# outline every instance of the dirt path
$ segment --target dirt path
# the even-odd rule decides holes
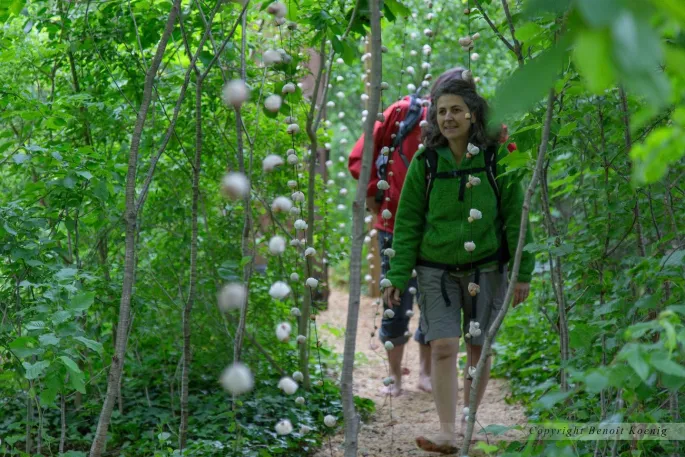
[[[405,350],[403,366],[412,371],[403,381],[404,394],[392,400],[392,417],[396,424],[391,427],[391,405],[389,399],[378,394],[386,373],[385,352],[377,337],[371,338],[376,307],[372,299],[362,296],[356,347],[357,355],[354,377],[354,393],[361,397],[373,399],[376,404],[376,411],[367,423],[362,424],[359,435],[358,455],[366,457],[432,456],[440,455],[424,452],[416,447],[414,440],[417,435],[434,433],[439,427],[432,395],[416,389],[418,378],[418,346],[412,340]],[[479,422],[484,426],[491,424],[512,425],[525,423],[524,411],[520,405],[508,405],[505,400],[508,390],[506,381],[499,379],[491,379],[479,412]],[[320,315],[317,321],[321,329],[321,338],[342,355],[344,344],[344,336],[334,336],[330,328],[343,330],[346,322],[348,297],[345,291],[333,290],[329,299],[329,309]],[[334,457],[342,456],[343,433],[339,433],[332,440]],[[331,451],[327,445],[317,453],[315,457],[331,457]],[[414,330],[418,324],[418,309],[414,309],[417,314],[411,321],[410,330]],[[470,456],[483,455],[481,451],[472,450]],[[459,389],[461,399],[463,386],[460,380]],[[458,412],[464,406],[459,401]],[[380,323],[380,316],[376,316],[376,322]],[[338,377],[341,368],[335,370]]]

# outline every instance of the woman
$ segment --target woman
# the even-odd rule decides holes
[[[475,367],[480,357],[485,333],[501,308],[508,284],[506,262],[513,257],[518,241],[523,199],[522,186],[511,174],[503,176],[503,165],[496,165],[495,172],[488,173],[487,166],[496,163],[498,137],[487,133],[487,103],[476,91],[473,81],[460,67],[444,73],[435,83],[431,92],[431,103],[423,137],[425,148],[418,152],[410,165],[401,195],[396,219],[393,244],[395,255],[391,260],[383,297],[390,307],[398,305],[401,292],[405,289],[415,266],[422,294],[419,303],[421,310],[420,328],[431,348],[433,393],[441,428],[434,436],[417,438],[417,443],[423,450],[446,453],[456,452],[457,437],[456,422],[458,379],[456,367],[460,336],[464,335],[467,348],[467,365]],[[514,307],[527,298],[535,258],[524,250],[514,296]],[[489,359],[479,381],[478,404],[482,399],[490,374]],[[469,372],[465,370],[464,406],[468,406],[471,382]],[[526,243],[533,242],[529,227],[526,234]],[[463,437],[465,418],[462,414],[460,432]]]

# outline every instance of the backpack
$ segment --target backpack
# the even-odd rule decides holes
[[[502,226],[502,237],[498,251],[493,255],[472,263],[471,266],[475,267],[498,259],[500,272],[502,272],[504,267],[509,261],[511,257],[509,252],[506,234],[506,225],[502,218],[501,203],[501,194],[496,181],[497,173],[497,147],[491,147],[484,150],[485,167],[473,168],[443,172],[437,172],[438,158],[437,150],[431,148],[427,149],[424,154],[425,160],[425,175],[426,189],[425,202],[426,212],[428,212],[429,200],[433,185],[435,179],[446,179],[457,178],[461,179],[459,194],[459,201],[463,201],[467,180],[469,175],[485,171],[489,182],[496,196],[497,204],[497,210]],[[443,268],[450,269],[455,266],[442,265]]]
[[[418,123],[421,117],[422,107],[417,94],[411,94],[410,105],[409,109],[405,117],[400,123],[399,130],[393,141],[391,150],[387,157],[380,155],[376,163],[378,171],[378,177],[382,180],[387,180],[388,164],[394,150],[397,150],[399,155],[407,169],[409,168],[409,161],[402,151],[402,142]],[[378,203],[382,202],[384,197],[384,191],[379,189],[376,193],[375,200]]]

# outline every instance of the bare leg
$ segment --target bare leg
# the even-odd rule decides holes
[[[480,405],[490,378],[491,360],[488,356],[484,368],[480,378],[477,395],[477,406]],[[467,343],[467,366],[476,366],[480,357],[482,349],[482,346],[471,345]],[[468,373],[465,369],[464,378],[464,407],[468,407],[470,400],[471,380],[467,380]],[[463,413],[461,416],[461,420],[462,436],[465,432],[466,422]]]
[[[403,344],[394,347],[391,351],[387,351],[390,375],[395,380],[394,384],[384,388],[380,391],[386,395],[397,396],[401,394],[402,384],[402,370],[401,366],[405,345]]]
[[[420,368],[418,386],[419,389],[429,393],[432,392],[431,375],[431,349],[430,345],[424,345],[419,343],[419,358]]]
[[[440,432],[434,436],[417,438],[417,443],[423,450],[430,450],[437,446],[456,447],[456,411],[458,384],[456,362],[459,343],[459,338],[446,338],[431,341],[432,371],[431,375],[433,390],[433,395],[440,422]]]

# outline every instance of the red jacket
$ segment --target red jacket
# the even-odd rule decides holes
[[[375,122],[373,153],[371,174],[367,189],[367,196],[376,196],[378,179],[376,161],[383,146],[391,147],[393,140],[390,136],[399,132],[399,126],[394,123],[401,122],[406,117],[410,104],[410,97],[408,96],[392,105],[384,111],[385,122]],[[375,229],[393,232],[394,226],[394,220],[402,187],[407,173],[407,169],[398,152],[399,148],[391,153],[392,164],[388,164],[387,171],[387,178],[390,188],[384,192],[384,197],[389,197],[390,201],[381,201],[380,213],[386,208],[392,213],[392,217],[387,221],[387,227],[384,226],[384,219],[378,217],[375,224]],[[348,168],[353,177],[358,180],[361,170],[362,157],[364,141],[363,133],[354,146],[348,158]],[[403,154],[411,161],[421,141],[421,129],[418,122],[413,130],[407,134],[401,146]],[[425,119],[427,107],[423,107],[420,120]],[[398,113],[395,108],[401,108]],[[388,174],[392,171],[393,175]]]
[[[385,122],[376,122],[374,128],[374,137],[373,154],[371,174],[367,188],[367,196],[375,196],[377,191],[377,184],[379,180],[377,173],[376,161],[383,146],[391,147],[393,140],[390,135],[398,133],[400,127],[395,124],[405,119],[410,105],[410,97],[406,96],[403,100],[396,102],[384,111]],[[407,168],[399,155],[398,148],[390,154],[393,162],[387,166],[387,180],[390,187],[384,194],[385,198],[389,197],[390,201],[382,200],[379,213],[386,209],[392,213],[392,217],[387,220],[387,228],[384,224],[385,220],[378,216],[374,228],[392,233],[394,229],[394,220],[398,205],[401,191],[407,172]],[[364,139],[364,133],[355,144],[348,158],[348,168],[354,179],[358,180],[361,170]],[[419,121],[411,132],[407,134],[401,146],[403,154],[411,161],[421,142],[421,129]],[[500,142],[505,143],[508,137],[506,126],[503,126]],[[424,120],[427,113],[427,108],[423,106],[420,120]],[[511,152],[516,149],[515,143],[509,143],[506,148]],[[398,113],[396,108],[400,108]]]

